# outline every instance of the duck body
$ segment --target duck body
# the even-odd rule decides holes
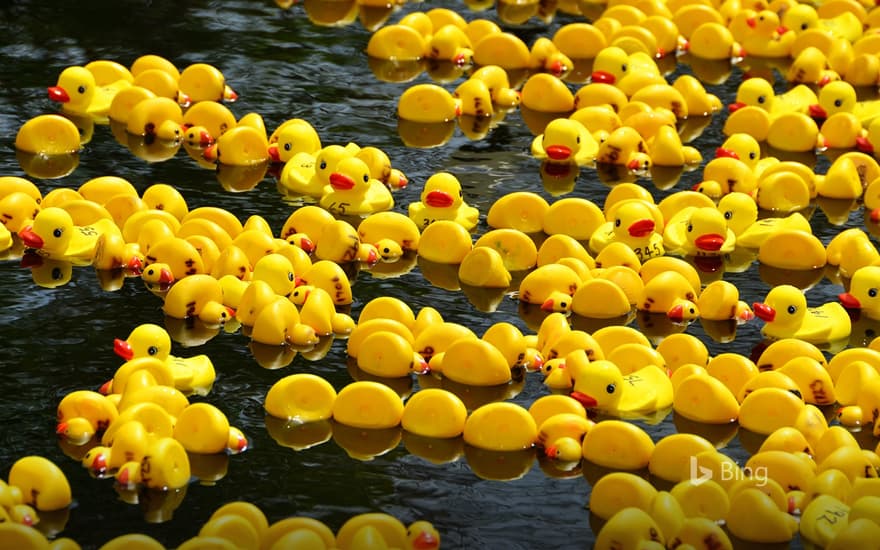
[[[531,145],[531,152],[536,158],[553,162],[573,162],[579,165],[587,164],[594,161],[598,152],[598,144],[584,125],[576,120],[568,118],[557,118],[548,123],[543,133],[535,138]]]
[[[47,207],[38,213],[31,226],[22,228],[18,233],[26,247],[35,249],[41,255],[47,258],[70,261],[79,265],[86,265],[93,262],[100,235],[114,233],[121,237],[121,232],[112,220],[102,218],[89,226],[75,226],[69,213],[58,207]]]
[[[593,252],[598,253],[614,242],[620,242],[631,248],[642,261],[665,254],[663,235],[658,231],[658,227],[662,226],[662,216],[654,206],[643,200],[634,199],[621,202],[613,211],[606,214],[610,219],[598,227],[589,238],[589,247]]]
[[[728,228],[724,215],[715,207],[693,207],[684,209],[670,219],[664,231],[664,243],[669,251],[688,256],[713,255],[719,255],[729,253],[734,249],[736,242],[736,235]]]
[[[329,175],[330,184],[324,188],[324,193],[320,200],[320,205],[332,213],[339,214],[365,215],[380,211],[390,210],[394,204],[394,200],[388,188],[378,180],[372,178],[367,164],[362,160],[355,157],[349,157],[339,161],[334,172]]]
[[[851,320],[845,309],[840,303],[830,302],[817,307],[807,307],[806,298],[801,290],[791,285],[780,285],[770,290],[763,302],[756,302],[753,307],[756,316],[766,321],[761,333],[772,338],[797,338],[813,344],[825,344],[847,339],[851,331]]]
[[[121,79],[114,82],[101,85],[97,84],[95,75],[85,67],[79,66],[73,66],[65,68],[58,78],[56,85],[48,88],[48,95],[51,100],[61,103],[64,111],[74,114],[87,115],[106,119],[113,98],[120,90],[131,86],[131,80]]]
[[[434,174],[427,179],[419,201],[408,204],[408,217],[422,230],[432,223],[439,220],[450,220],[458,223],[468,230],[474,229],[479,219],[479,209],[468,205],[464,201],[460,183],[454,175],[444,172]]]
[[[658,411],[671,407],[673,400],[673,388],[669,376],[661,369],[654,365],[650,365],[624,376],[613,362],[606,360],[587,362],[581,358],[577,367],[573,372],[573,397],[589,409],[596,409],[620,416],[630,416]],[[566,358],[567,365],[573,357],[570,353]]]

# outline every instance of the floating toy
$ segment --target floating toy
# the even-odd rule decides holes
[[[227,84],[224,75],[216,68],[211,65],[202,63],[196,63],[186,67],[180,74],[178,82],[180,93],[192,103],[197,103],[201,101],[220,101],[233,102],[238,99],[238,94]]]
[[[584,439],[582,447],[584,459],[595,464],[609,469],[630,471],[644,468],[649,464],[655,445],[648,434],[635,424],[622,420],[611,419],[598,422],[588,431]]]
[[[668,408],[672,405],[672,385],[667,374],[655,366],[650,365],[624,377],[619,369],[613,362],[606,360],[588,361],[585,353],[572,352],[565,357],[566,367],[571,371],[574,384],[572,396],[588,409],[597,409],[618,416],[630,416],[650,413]]]
[[[371,176],[369,169],[365,162],[356,157],[342,159],[338,162],[335,169],[329,176],[329,185],[324,188],[324,193],[320,201],[321,206],[333,213],[340,214],[363,215],[381,211],[388,210],[393,207],[394,201],[388,189],[382,183]]]
[[[720,280],[708,284],[701,292],[696,304],[699,310],[701,319],[716,321],[734,320],[738,323],[744,323],[754,318],[754,313],[749,305],[741,300],[738,288],[728,281]]]
[[[290,300],[300,307],[300,322],[313,328],[316,334],[323,336],[331,334],[345,335],[352,331],[355,325],[354,321],[346,314],[337,312],[331,295],[323,288],[306,285],[300,285],[293,290],[290,295]]]
[[[524,302],[539,305],[546,311],[569,311],[572,304],[572,297],[575,293],[580,283],[580,278],[574,270],[562,264],[549,264],[539,267],[527,274],[520,283],[518,295],[519,299]]]
[[[175,387],[184,392],[195,392],[203,395],[210,389],[216,376],[213,365],[209,357],[203,354],[186,358],[182,358],[171,355],[171,340],[166,330],[155,324],[146,323],[138,326],[133,329],[125,340],[118,339],[114,340],[114,352],[127,361],[137,358],[146,357],[153,357],[168,364],[173,374]]]
[[[39,115],[26,121],[19,129],[16,135],[15,142],[16,149],[26,153],[48,155],[62,155],[73,154],[81,150],[81,140],[79,132],[75,124],[69,119],[60,115],[50,114],[48,115]]]
[[[367,381],[357,381],[349,384],[339,391],[333,404],[333,419],[339,423],[357,428],[372,429],[393,428],[400,424],[404,408],[401,398],[388,386],[377,382]]]
[[[225,414],[216,407],[208,403],[193,403],[182,410],[177,417],[174,427],[174,439],[180,442],[189,453],[214,454],[226,451],[237,452],[244,451],[247,447],[247,440],[238,428],[231,427]]]
[[[131,77],[101,84],[97,84],[95,74],[85,67],[79,66],[72,66],[63,70],[59,76],[56,85],[48,88],[49,99],[61,103],[64,111],[75,114],[96,116],[100,118],[107,116],[113,96],[124,88],[131,86]]]
[[[492,386],[505,384],[511,380],[511,369],[507,360],[500,350],[487,341],[474,338],[461,338],[451,342],[443,352],[435,352],[430,360],[429,365],[442,373],[443,377],[453,381],[472,386]],[[415,347],[418,351],[421,347],[418,341]]]
[[[880,266],[868,265],[859,268],[852,275],[849,285],[849,290],[839,295],[840,302],[848,309],[854,309],[864,314],[871,319],[880,319],[880,282]]]
[[[418,123],[433,123],[448,122],[454,120],[461,114],[459,104],[453,96],[445,89],[435,84],[417,84],[405,90],[398,100],[397,112],[400,119]]]
[[[207,161],[229,166],[248,166],[257,165],[269,162],[268,144],[265,132],[248,125],[238,125],[219,136],[216,142],[204,149],[203,156]]]
[[[467,205],[464,201],[460,183],[454,175],[444,172],[434,174],[426,181],[420,197],[420,202],[409,203],[408,210],[409,217],[422,231],[432,223],[439,220],[450,220],[458,223],[468,230],[472,229],[476,226],[479,216],[479,211],[474,207]]]
[[[584,125],[576,120],[568,118],[557,118],[548,123],[543,133],[535,137],[531,146],[532,155],[539,159],[554,162],[572,162],[579,165],[587,164],[595,160],[599,145]]]
[[[466,420],[463,432],[463,437],[466,443],[481,449],[497,451],[516,451],[532,448],[537,440],[537,427],[533,418],[525,409],[518,405],[508,402],[497,402],[483,405],[473,410]]]
[[[807,307],[806,298],[802,290],[790,285],[780,285],[770,290],[763,302],[756,302],[753,306],[755,314],[766,322],[761,333],[772,338],[798,338],[814,344],[826,344],[848,338],[851,330],[851,323],[849,315],[840,303],[830,302],[814,308]]]
[[[112,220],[104,219],[96,221],[93,225],[83,226],[75,226],[72,218],[67,211],[57,207],[48,207],[41,210],[34,218],[32,225],[21,228],[18,234],[25,246],[36,250],[45,257],[70,261],[82,265],[90,264],[94,259],[98,240],[101,235],[107,233],[121,234],[119,229]]]
[[[658,210],[651,204],[638,199],[631,199],[614,205],[613,211],[606,214],[611,219],[599,226],[591,236],[589,242],[590,248],[597,253],[602,252],[611,242],[620,242],[632,249],[642,262],[653,257],[661,256],[665,253],[662,233],[663,219]]]
[[[303,119],[294,118],[284,121],[268,138],[268,152],[272,162],[280,162],[285,163],[300,152],[315,156],[322,147],[320,138],[312,125]]]
[[[713,207],[696,207],[683,210],[668,220],[663,232],[663,240],[666,247],[670,252],[690,256],[701,256],[726,254],[732,251],[736,243],[736,234],[729,228],[723,213]]]
[[[699,318],[699,311],[695,302],[698,297],[692,285],[681,273],[674,271],[660,272],[647,281],[637,302],[637,309],[649,312],[664,313],[673,321],[680,322]]]
[[[335,546],[341,550],[353,550],[367,546],[394,548],[413,548],[436,549],[440,547],[440,535],[430,523],[423,520],[415,522],[408,527],[393,516],[383,513],[374,512],[361,514],[348,519],[340,528],[336,535]]]

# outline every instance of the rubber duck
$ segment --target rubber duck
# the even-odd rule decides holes
[[[648,465],[655,446],[649,435],[635,424],[624,420],[610,419],[599,422],[588,431],[582,446],[584,459],[596,465],[614,470],[634,471],[644,468]]]
[[[171,142],[175,142],[180,139],[183,132],[182,127],[183,120],[181,108],[175,101],[164,97],[145,98],[136,104],[128,115],[125,126],[127,134],[134,136],[147,136]]]
[[[337,263],[325,260],[319,260],[313,264],[311,268],[301,275],[302,284],[310,285],[316,287],[322,288],[328,292],[333,300],[336,306],[342,306],[351,304],[353,300],[350,281],[345,273]]]
[[[845,308],[859,311],[871,319],[880,319],[880,309],[878,309],[878,300],[874,299],[878,296],[877,280],[880,275],[880,266],[866,265],[855,270],[849,283],[849,291],[839,294],[839,299]]]
[[[639,133],[633,128],[626,126],[622,126],[608,135],[606,139],[600,143],[596,159],[597,163],[603,164],[620,165],[627,167],[631,171],[647,170],[651,165],[651,160],[646,143]]]
[[[561,264],[548,264],[539,267],[528,273],[522,280],[519,286],[518,296],[521,301],[538,305],[545,311],[569,311],[572,303],[572,297],[576,292],[580,282],[580,278],[574,270]]]
[[[324,188],[323,195],[320,200],[320,205],[333,213],[359,215],[369,214],[374,212],[388,210],[393,207],[394,201],[389,190],[379,181],[371,177],[369,168],[364,161],[354,157],[341,159],[329,177],[329,185]]]
[[[111,219],[102,219],[89,226],[75,226],[70,214],[64,209],[57,207],[48,207],[40,210],[34,218],[33,225],[22,227],[17,234],[26,247],[35,249],[46,258],[67,260],[82,265],[90,264],[94,259],[99,237],[103,234],[115,233],[121,237],[121,232]]]
[[[417,84],[408,88],[401,95],[398,101],[397,112],[399,118],[408,121],[419,123],[437,123],[455,120],[460,114],[460,106],[452,94],[442,87],[435,84]]]
[[[374,512],[357,515],[350,518],[342,525],[337,533],[334,546],[342,550],[353,550],[357,548],[418,548],[435,549],[440,547],[440,535],[429,522],[423,520],[415,522],[408,527],[393,516],[383,513]]]
[[[503,195],[494,202],[487,213],[486,222],[490,227],[498,229],[515,229],[528,234],[537,233],[543,230],[545,220],[550,207],[549,203],[542,197],[536,193],[523,191],[517,191]]]
[[[522,407],[512,402],[496,402],[482,405],[471,412],[466,421],[463,432],[463,437],[466,443],[481,449],[497,451],[515,451],[532,448],[536,444],[538,433],[534,418]]]
[[[354,327],[355,323],[347,314],[336,312],[333,299],[327,291],[322,288],[305,285],[298,285],[290,295],[290,300],[300,307],[300,322],[313,328],[316,334],[323,336],[331,334],[344,335],[350,333]]]
[[[741,40],[743,48],[750,56],[770,58],[778,58],[791,57],[791,50],[796,37],[795,33],[781,26],[779,15],[768,8],[757,12],[754,16],[747,19],[749,29],[746,35]],[[780,28],[785,30],[780,32]]]
[[[684,209],[668,220],[663,232],[663,240],[667,250],[673,253],[691,256],[717,255],[730,253],[734,249],[736,242],[736,235],[728,226],[724,214],[714,207],[695,207]]]
[[[78,152],[82,147],[79,131],[76,126],[70,119],[60,115],[52,114],[43,114],[29,119],[19,128],[15,140],[15,148],[20,151],[33,154],[54,155],[71,155]]]
[[[548,73],[539,72],[531,75],[524,84],[521,91],[522,102],[521,106],[535,112],[542,113],[560,113],[566,116],[574,110],[574,96],[565,83],[558,78]]]
[[[825,52],[817,47],[813,46],[807,46],[798,52],[792,62],[785,75],[785,79],[789,82],[800,84],[824,85],[833,81],[840,80],[841,76],[835,71],[829,68],[828,59]]]
[[[727,521],[730,532],[739,539],[757,543],[789,543],[798,531],[798,524],[792,515],[780,510],[770,497],[758,488],[747,488],[738,492],[731,498]]]
[[[171,355],[171,339],[166,330],[156,324],[146,323],[134,328],[125,340],[119,339],[114,339],[114,352],[127,361],[142,357],[152,357],[167,363],[173,374],[175,387],[185,393],[196,393],[202,395],[206,394],[213,384],[216,375],[210,358],[204,354],[183,358]]]
[[[464,202],[460,183],[454,175],[446,172],[438,172],[429,177],[425,184],[420,197],[420,201],[408,204],[408,216],[422,231],[432,223],[439,220],[450,220],[458,223],[468,230],[472,229],[476,226],[479,216],[479,210]]]
[[[479,68],[471,74],[470,79],[479,79],[486,83],[493,103],[497,107],[504,109],[510,109],[519,105],[522,100],[518,91],[511,87],[507,72],[501,67],[497,65],[486,65]]]
[[[828,119],[838,113],[852,113],[865,129],[880,112],[880,102],[874,101],[858,101],[854,86],[848,82],[841,80],[826,84],[819,92],[817,101],[810,105],[810,115],[819,119]]]
[[[762,158],[762,154],[759,141],[753,136],[745,133],[736,133],[728,136],[722,144],[716,151],[716,157],[728,157],[737,159],[743,162],[748,166],[753,169],[756,177],[760,177],[764,170],[768,167],[776,164],[780,161],[773,157],[766,157]]]
[[[186,67],[180,74],[178,85],[180,92],[193,104],[203,101],[233,102],[238,99],[238,95],[226,82],[224,75],[214,66],[203,63],[195,63]]]
[[[788,112],[797,112],[809,114],[811,110],[810,106],[816,104],[818,100],[815,92],[805,85],[798,85],[781,94],[776,94],[770,82],[762,78],[748,78],[741,83],[737,89],[736,101],[728,106],[731,113],[744,106],[754,106],[763,109],[772,115],[777,115]]]
[[[55,432],[63,436],[73,444],[81,445],[87,443],[96,433],[100,433],[107,429],[118,416],[118,411],[111,401],[100,393],[86,390],[79,390],[66,394],[59,403],[57,409],[57,416],[58,424]]]
[[[662,125],[648,143],[652,165],[660,167],[679,167],[697,165],[702,161],[702,156],[696,148],[682,144],[681,138],[673,125]]]
[[[18,489],[22,503],[31,506],[38,511],[49,511],[61,510],[70,506],[72,500],[70,484],[63,472],[55,463],[44,457],[36,455],[28,455],[17,459],[12,465],[7,478],[9,487]]]
[[[429,363],[432,370],[436,367],[442,373],[443,377],[456,382],[470,386],[494,386],[508,383],[511,379],[511,369],[507,360],[500,350],[487,341],[474,338],[461,338],[450,343],[444,352],[435,352]],[[422,349],[417,342],[416,349]]]
[[[399,425],[403,414],[404,406],[399,395],[386,385],[377,382],[367,381],[356,381],[345,386],[339,391],[333,404],[333,419],[341,424],[358,428],[373,429],[393,428]]]
[[[397,168],[392,167],[390,157],[382,150],[373,146],[362,147],[354,155],[365,161],[370,169],[371,176],[380,181],[393,191],[405,188],[408,185],[409,181],[405,174]]]
[[[166,293],[162,310],[167,315],[179,319],[199,317],[205,322],[219,324],[229,318],[229,308],[223,305],[223,292],[218,280],[207,274],[193,274],[176,281]]]
[[[592,82],[612,84],[622,90],[630,98],[636,91],[649,84],[662,84],[666,83],[652,57],[644,52],[634,52],[630,54],[618,46],[608,46],[600,51],[594,59],[591,78]]]
[[[111,83],[98,84],[94,74],[84,66],[72,66],[66,68],[60,73],[56,85],[48,88],[49,99],[62,103],[62,110],[74,114],[95,116],[101,118],[106,118],[113,96],[121,89],[131,86],[131,80],[122,79]]]
[[[628,246],[634,251],[641,261],[657,256],[662,256],[665,252],[662,233],[658,229],[662,230],[663,221],[658,209],[651,204],[639,199],[630,199],[615,205],[613,211],[606,214],[614,217],[598,227],[590,237],[589,246],[595,253],[599,253],[612,242],[620,242]]]
[[[672,320],[676,322],[688,321],[699,317],[699,311],[695,302],[698,296],[689,280],[677,271],[661,272],[654,276],[646,282],[637,305],[637,310],[651,312],[664,313]]]
[[[492,248],[501,255],[505,268],[510,271],[522,271],[529,270],[537,264],[537,248],[534,241],[523,232],[512,229],[494,229],[483,234],[474,244],[474,248],[486,247]]]
[[[244,125],[238,125],[219,136],[214,144],[210,145],[203,150],[203,156],[208,161],[230,166],[249,166],[269,162],[268,143],[265,133],[250,126]]]
[[[230,426],[226,415],[215,406],[208,403],[193,403],[183,409],[177,417],[174,427],[174,437],[189,453],[214,454],[226,451],[239,452],[244,451],[247,447],[248,442],[237,428]]]
[[[576,120],[568,118],[556,118],[548,123],[543,133],[535,137],[531,146],[532,155],[536,158],[553,162],[573,162],[579,165],[587,164],[595,160],[598,149],[598,144],[585,126]]]
[[[742,46],[736,41],[731,31],[722,23],[715,21],[704,21],[693,30],[687,40],[687,52],[697,58],[711,60],[734,60],[743,57],[746,53]]]
[[[303,152],[314,156],[322,147],[321,142],[317,132],[309,122],[303,119],[295,118],[284,121],[269,137],[268,141],[269,145],[268,152],[272,161],[285,163],[298,153]]]
[[[738,287],[727,281],[719,280],[710,283],[702,290],[696,302],[700,312],[701,319],[715,321],[735,320],[738,324],[746,322],[754,318],[754,313],[749,305],[740,299]]]
[[[665,372],[652,364],[623,377],[616,364],[607,360],[588,361],[585,354],[575,351],[565,357],[566,368],[572,369],[574,386],[571,396],[576,399],[587,409],[596,409],[618,416],[630,416],[650,413],[671,407],[673,394],[671,381]],[[575,361],[577,365],[569,365]]]
[[[851,330],[850,316],[839,302],[830,302],[814,308],[807,307],[806,298],[801,290],[791,285],[779,285],[769,291],[763,302],[757,302],[752,306],[756,316],[766,321],[761,333],[772,338],[798,338],[814,344],[826,344],[848,338]]]

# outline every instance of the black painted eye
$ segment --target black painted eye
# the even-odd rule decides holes
[[[57,267],[52,270],[52,279],[55,280],[61,280],[63,276],[62,271],[60,268]]]
[[[625,63],[621,65],[621,70],[624,72],[626,72],[628,68],[627,63],[626,65]]]
[[[368,182],[370,178],[369,179],[369,174],[364,174],[363,179],[364,182]]]
[[[802,23],[801,25],[801,29],[804,30],[806,30],[808,28],[808,24],[806,23]]]
[[[793,315],[794,314],[795,314],[797,310],[796,306],[792,305],[789,305],[787,309],[788,313]]]
[[[616,387],[614,383],[611,383],[606,386],[606,391],[608,394],[612,394],[616,391]]]
[[[284,149],[287,151],[291,150],[292,146],[289,142],[284,144]]]
[[[550,372],[552,370],[553,366],[550,364],[549,364],[545,366],[545,372]]]
[[[766,102],[766,97],[762,95],[760,96],[758,96],[757,100],[759,104],[762,104]]]
[[[148,269],[146,272],[146,274],[151,276],[155,273],[153,269]]]
[[[689,223],[687,227],[687,232],[692,232],[693,230],[693,225]]]
[[[834,106],[837,107],[838,107],[842,106],[843,102],[843,100],[841,99],[836,99],[834,102]]]
[[[54,237],[59,238],[63,234],[63,230],[61,228],[57,228],[53,230],[53,233]]]
[[[754,160],[756,157],[757,156],[755,152],[750,152],[749,155],[750,160]]]
[[[872,298],[877,296],[878,292],[877,288],[872,288],[868,290],[868,296]]]
[[[158,348],[155,346],[151,346],[147,349],[147,353],[152,356],[153,355],[154,355],[158,352]]]
[[[320,169],[323,170],[327,168],[327,164],[326,161],[322,160],[319,166]]]
[[[390,253],[390,249],[387,247],[386,246],[383,250],[383,252],[387,254],[388,253]]]
[[[288,272],[288,278],[290,282],[294,281],[294,274],[292,272]]]
[[[82,94],[86,91],[86,87],[81,85],[81,86],[78,87],[78,93]]]
[[[726,220],[730,220],[731,219],[733,215],[732,211],[725,211],[724,213],[724,217]]]
[[[560,302],[560,307],[564,308],[567,307],[567,303],[565,302]]]
[[[619,218],[615,220],[615,226],[618,227],[621,225],[621,218],[620,220]]]
[[[576,138],[576,143],[579,144],[580,144],[580,138],[578,135]]]

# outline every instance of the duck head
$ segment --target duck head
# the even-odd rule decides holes
[[[440,172],[432,175],[425,183],[424,189],[421,194],[421,201],[427,206],[435,208],[456,208],[462,204],[463,200],[463,194],[459,180],[453,175],[447,172]]]
[[[34,218],[32,225],[21,228],[18,233],[19,237],[26,247],[49,252],[62,253],[66,250],[73,236],[74,226],[72,218],[68,212],[58,207],[47,207],[39,212]]]

